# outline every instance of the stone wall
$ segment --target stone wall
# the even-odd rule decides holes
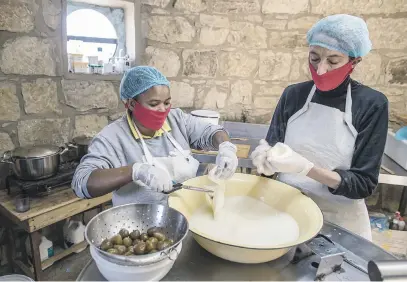
[[[407,24],[407,1],[346,0],[145,0],[142,6],[142,14],[147,43],[145,62],[162,70],[172,81],[172,92],[177,105],[190,108],[210,108],[220,111],[225,119],[265,123],[269,121],[278,100],[284,88],[289,84],[310,79],[307,62],[306,32],[315,22],[324,16],[336,13],[351,13],[363,17],[368,24],[374,49],[358,67],[353,76],[361,82],[378,89],[388,96],[391,106],[391,125],[395,127],[407,122],[406,107],[407,83],[407,39],[405,35]]]
[[[342,12],[360,15],[368,22],[374,49],[363,61],[354,74],[356,79],[385,93],[390,100],[392,125],[407,122],[406,108],[407,80],[407,41],[405,34],[407,23],[407,2],[366,0],[357,1],[343,0],[142,0],[141,11],[143,25],[142,30],[145,38],[144,63],[158,67],[172,81],[173,105],[187,109],[201,108],[214,109],[221,112],[223,119],[265,123],[269,122],[277,102],[284,88],[289,84],[309,79],[305,33],[313,24],[325,15]],[[1,0],[0,8],[0,152],[21,145],[52,143],[61,144],[78,135],[94,134],[124,111],[118,97],[119,81],[87,80],[68,80],[63,77],[62,24],[64,17],[61,12],[62,0]]]
[[[119,81],[113,81],[93,80],[89,81],[75,80],[67,80],[63,78],[62,23],[63,18],[61,0],[2,0],[0,6],[0,152],[12,149],[16,146],[49,143],[62,144],[79,135],[94,135],[104,127],[109,121],[118,117],[123,110],[118,98]]]

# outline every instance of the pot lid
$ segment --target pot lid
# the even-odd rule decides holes
[[[219,118],[220,116],[220,114],[218,112],[209,110],[195,110],[191,112],[191,115],[199,117],[210,118]]]
[[[80,136],[73,138],[73,142],[76,144],[81,145],[88,145],[91,141],[93,138],[94,137],[83,136]]]
[[[27,146],[19,147],[14,150],[12,154],[13,157],[24,158],[28,158],[43,157],[51,155],[58,153],[61,149],[57,146],[51,145],[38,145],[34,146]]]

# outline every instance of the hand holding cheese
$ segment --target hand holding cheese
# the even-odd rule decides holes
[[[296,152],[292,150],[289,146],[283,143],[278,142],[274,147],[267,151],[267,162],[271,164],[271,165],[275,170],[275,172],[290,173],[306,176],[309,172],[314,166],[314,164]]]

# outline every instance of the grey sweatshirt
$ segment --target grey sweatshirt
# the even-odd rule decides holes
[[[125,115],[123,117],[105,127],[100,133],[95,136],[89,145],[88,152],[81,160],[81,162],[77,168],[72,181],[72,188],[78,197],[83,198],[91,198],[87,189],[87,183],[91,172],[97,169],[103,169],[116,168],[130,165],[136,162],[143,162],[143,151],[140,139],[134,139]],[[220,126],[207,123],[191,115],[185,113],[179,109],[172,109],[168,116],[167,121],[171,128],[171,134],[184,150],[196,149],[201,150],[216,150],[212,144],[212,138],[215,133],[224,129]],[[138,187],[135,189],[133,185],[127,185],[113,192],[113,202],[121,204],[125,202],[135,202],[134,199],[139,203],[150,203],[166,201],[167,196],[163,194],[154,192],[144,187]],[[161,136],[144,140],[153,157],[167,157],[170,151],[176,150],[173,145],[165,135]],[[123,198],[133,198],[127,200]]]

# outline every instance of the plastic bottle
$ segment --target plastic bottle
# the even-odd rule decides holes
[[[406,224],[403,217],[400,217],[398,225],[398,227],[400,231],[404,231]]]
[[[41,237],[41,242],[39,246],[40,256],[42,262],[51,257],[54,256],[54,250],[52,241],[49,240],[44,236]],[[25,243],[27,255],[32,262],[32,258],[31,245],[29,239],[28,237]]]
[[[392,224],[391,229],[394,230],[399,230],[400,214],[401,213],[397,211],[395,214],[393,219],[392,220]]]
[[[71,247],[73,245],[83,242],[85,239],[84,235],[85,229],[85,227],[81,220],[79,220],[67,219],[65,223],[63,228],[64,240],[64,247],[67,248]],[[79,253],[83,251],[86,247],[83,248],[78,250],[77,249],[76,253]]]

